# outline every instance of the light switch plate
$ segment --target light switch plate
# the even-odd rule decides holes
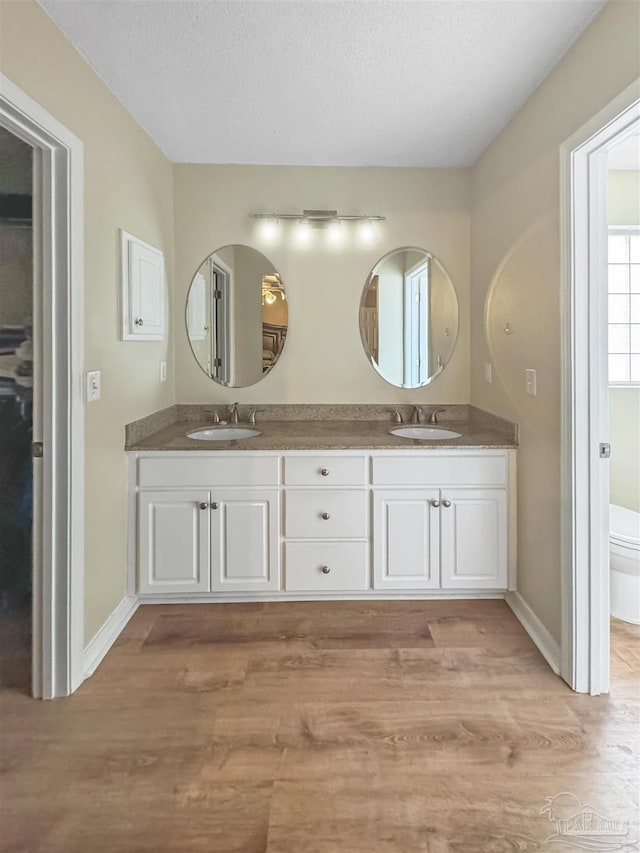
[[[537,377],[535,369],[525,369],[525,389],[527,394],[533,396],[537,396]]]
[[[492,366],[491,362],[484,362],[484,381],[490,384],[492,383]]]
[[[99,400],[101,395],[101,372],[98,370],[86,372],[86,398],[87,402]]]
[[[160,382],[163,382],[167,380],[167,362],[165,361],[161,361],[160,364]]]

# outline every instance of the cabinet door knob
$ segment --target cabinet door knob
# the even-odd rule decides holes
[[[141,326],[143,325],[143,320],[142,318],[138,318],[134,320],[136,326]]]
[[[217,502],[212,502],[211,505],[211,509],[213,510],[217,510],[219,505]]]
[[[449,507],[451,506],[451,501],[449,500],[443,500],[443,506],[448,508]]]
[[[208,508],[208,504],[205,502],[200,502],[199,506],[201,510],[205,510]]]
[[[329,475],[329,469],[325,468],[322,468],[320,472],[322,476],[326,477],[327,476]]]
[[[323,512],[321,515],[322,520],[326,520],[330,519],[330,515],[328,512]]]
[[[325,565],[321,567],[321,572],[326,575],[330,573],[331,570],[329,566]]]
[[[432,503],[432,506],[436,508],[440,506],[440,501],[436,500],[434,500],[430,503]]]

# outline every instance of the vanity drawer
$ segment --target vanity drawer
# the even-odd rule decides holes
[[[479,452],[462,455],[414,456],[390,456],[373,458],[373,485],[380,485],[417,486],[415,485],[434,486],[478,485],[489,486],[506,485],[508,475],[506,454],[495,455]]]
[[[364,490],[350,490],[334,491],[328,490],[288,490],[285,494],[285,536],[291,538],[366,538],[368,530],[368,492]]]
[[[367,473],[367,456],[348,456],[343,457],[318,455],[313,457],[285,457],[284,474],[284,482],[288,485],[321,485],[331,486],[354,485],[364,485],[368,482]]]
[[[287,591],[313,591],[322,592],[345,591],[361,591],[369,588],[368,544],[364,542],[337,543],[333,542],[306,542],[302,543],[288,542],[285,546],[285,587]]]
[[[218,458],[189,456],[190,457],[143,457],[138,460],[137,478],[139,487],[201,487],[238,486],[246,488],[256,486],[279,485],[279,457],[243,456]]]

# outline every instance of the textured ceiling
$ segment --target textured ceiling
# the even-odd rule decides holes
[[[44,8],[132,115],[174,162],[191,162],[330,165],[466,166],[473,163],[604,5],[602,0],[206,0],[39,0]]]

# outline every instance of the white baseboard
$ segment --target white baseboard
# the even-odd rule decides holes
[[[470,592],[433,590],[412,592],[373,590],[367,593],[336,592],[332,593],[296,593],[292,592],[250,593],[209,593],[187,594],[177,593],[138,595],[137,600],[139,605],[154,604],[203,604],[268,602],[291,601],[362,601],[371,600],[375,601],[388,600],[436,601],[459,600],[502,600],[505,596],[505,592],[496,592],[474,591]]]
[[[125,596],[85,648],[83,655],[83,670],[85,679],[92,675],[139,606],[136,596]]]
[[[553,671],[558,675],[561,670],[561,648],[518,591],[505,593],[505,600]]]

